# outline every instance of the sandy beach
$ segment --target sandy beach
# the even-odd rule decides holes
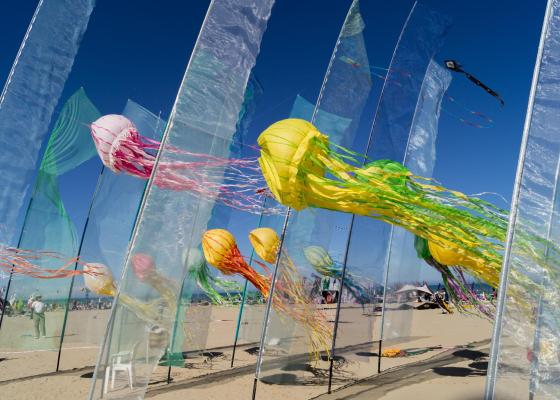
[[[186,331],[196,326],[203,333],[198,336],[194,333],[185,343],[185,367],[171,367],[172,383],[167,383],[168,366],[159,366],[151,377],[147,397],[157,399],[199,398],[204,399],[247,399],[251,396],[255,372],[256,354],[255,349],[259,331],[258,321],[264,306],[252,306],[248,309],[241,333],[233,370],[231,366],[232,348],[238,309],[230,307],[198,306],[190,311],[198,317],[185,324]],[[55,372],[58,346],[61,337],[47,333],[47,338],[35,342],[27,337],[32,328],[29,318],[15,316],[9,324],[11,335],[3,332],[2,344],[16,344],[18,335],[27,341],[10,349],[4,345],[0,354],[0,390],[7,399],[77,399],[86,397],[98,351],[100,330],[109,311],[85,310],[70,313],[68,336],[63,345],[59,373]],[[403,332],[408,334],[384,342],[383,349],[425,349],[413,356],[381,359],[381,369],[387,373],[400,366],[422,362],[469,346],[468,350],[484,352],[491,334],[491,322],[481,318],[457,314],[444,314],[439,310],[394,311],[392,318],[408,320]],[[285,399],[288,392],[290,399],[308,399],[324,395],[327,391],[329,363],[325,360],[310,362],[305,352],[305,338],[298,330],[277,331],[272,328],[257,389],[257,398],[270,400]],[[336,390],[377,375],[380,313],[363,313],[362,308],[348,305],[341,312],[340,329],[334,367],[332,389]],[[431,392],[430,398],[460,398],[463,389],[469,393],[483,390],[485,369],[481,368],[472,373],[448,375],[432,372],[428,379],[413,378],[409,385],[386,385],[383,399],[407,398],[409,393]],[[485,363],[482,355],[478,360],[455,358],[448,361],[453,368],[463,368],[471,362]],[[334,308],[330,307],[324,310],[330,322],[334,320]],[[187,348],[198,342],[207,353]],[[50,313],[51,326],[58,316]],[[443,390],[431,390],[432,385],[442,386]],[[342,398],[345,388],[335,398]],[[449,393],[457,393],[457,397],[449,397]]]

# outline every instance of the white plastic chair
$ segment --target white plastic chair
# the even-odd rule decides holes
[[[133,347],[132,351],[125,351],[114,354],[111,356],[110,361],[105,371],[104,390],[104,394],[108,393],[110,383],[110,390],[114,390],[116,378],[118,373],[125,373],[128,380],[128,385],[131,391],[134,391],[133,383],[134,381],[133,364],[138,347],[142,342],[137,342]]]

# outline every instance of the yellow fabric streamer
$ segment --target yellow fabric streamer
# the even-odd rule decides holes
[[[280,256],[273,302],[275,309],[284,315],[288,315],[306,329],[311,356],[316,362],[320,356],[320,352],[324,351],[329,355],[332,338],[332,331],[327,321],[326,315],[316,307],[311,298],[305,292],[303,280],[295,265],[286,252],[282,251]],[[254,247],[255,251],[260,258],[270,263],[274,263],[278,255],[280,240],[276,232],[270,228],[259,228],[252,231],[249,235],[250,240]]]

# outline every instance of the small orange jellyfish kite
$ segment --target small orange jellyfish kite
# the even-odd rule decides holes
[[[238,248],[234,237],[229,231],[222,229],[213,229],[205,232],[202,239],[202,246],[205,257],[208,263],[218,269],[222,274],[227,275],[239,274],[249,281],[267,298],[270,290],[270,283],[268,278],[260,274],[246,263]]]
[[[324,314],[315,308],[311,298],[305,295],[303,281],[290,258],[283,252],[279,262],[277,280],[274,289],[272,306],[280,315],[287,315],[305,328],[308,339],[311,357],[315,360],[319,360],[321,351],[329,353],[332,336],[331,329]],[[256,262],[266,271],[267,276],[260,274],[248,265],[238,248],[234,237],[229,231],[222,229],[213,229],[205,232],[202,239],[202,248],[207,261],[225,275],[238,274],[250,281],[262,294],[267,300],[270,295],[271,287],[271,274],[269,269],[264,263]],[[254,230],[250,233],[249,238],[257,254],[265,261],[270,264],[275,263],[278,256],[279,238],[275,231],[269,228],[260,228]]]

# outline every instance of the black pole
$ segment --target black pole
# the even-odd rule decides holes
[[[0,316],[0,329],[1,329],[5,313],[5,310],[8,299],[9,292],[13,276],[13,265],[9,276],[8,284],[7,284],[2,305],[2,312]],[[27,222],[30,209],[33,202],[34,197],[35,193],[33,193],[29,201],[26,211],[21,231],[18,240],[17,247],[18,249],[21,245],[25,228]],[[41,173],[41,171],[38,172]]]
[[[79,245],[77,253],[77,260],[80,257],[84,241],[85,236],[90,219],[93,206],[103,179],[103,175],[105,168],[103,164],[97,182],[96,187],[89,206],[86,220],[83,228]],[[72,292],[75,280],[75,276],[76,275],[72,276],[66,303],[64,316],[58,352],[57,358],[56,369],[57,373],[59,371],[62,347],[67,323],[69,303],[72,296]],[[75,261],[74,272],[78,269],[79,262]]]
[[[177,324],[182,303],[182,296],[184,288],[186,278],[184,278],[179,292],[178,299],[176,307],[177,307],[175,315],[175,321],[173,333],[170,347],[167,352],[168,368],[167,381],[168,385],[172,380],[171,375],[171,371],[172,367],[170,355],[171,355],[174,347],[176,338]]]
[[[244,306],[246,298],[248,284],[248,280],[246,280],[244,286],[244,288],[241,300],[240,309],[239,309],[237,325],[234,340],[232,352],[232,357],[230,365],[230,368],[233,368],[235,358],[239,332],[244,309]]]
[[[328,390],[328,394],[331,394],[332,383],[333,373],[333,368],[335,356],[335,352],[337,335],[338,330],[341,306],[343,294],[345,278],[347,269],[347,264],[353,228],[354,223],[356,215],[352,214],[351,221],[349,226],[349,230],[342,268],[340,284],[340,295],[338,299],[333,330],[333,335],[330,355],[329,356],[329,369]]]
[[[381,371],[381,361],[382,343],[382,336],[379,341],[378,352],[378,364],[377,373],[379,374]]]
[[[256,400],[256,395],[258,380],[255,376],[253,384],[252,396],[252,400]]]
[[[366,164],[368,155],[372,144],[374,131],[378,121],[380,107],[384,92],[386,87],[387,81],[385,81],[378,99],[376,110],[366,145],[365,154],[366,157],[363,162],[364,166]],[[335,331],[333,335],[333,345],[329,369],[329,382],[328,393],[331,393],[332,371],[334,356],[334,346],[337,334],[340,303],[337,306],[337,312],[335,320]],[[396,51],[399,47],[400,41],[405,28],[407,27],[409,20],[416,7],[417,3],[415,2],[410,11],[407,19],[399,37],[398,41],[392,56],[390,65],[392,66],[395,57]],[[353,213],[351,221],[347,245],[345,251],[345,262],[344,262],[342,275],[343,281],[346,271],[346,263],[348,255],[352,231],[355,217]],[[380,370],[381,356],[381,351],[382,335],[379,343],[378,374]],[[382,306],[385,310],[385,300]],[[342,283],[341,288],[342,290],[343,285]],[[383,316],[382,318],[382,325],[383,323]]]
[[[11,285],[12,278],[13,272],[13,266],[12,268],[9,277],[8,282],[4,296],[2,306],[2,312],[0,316],[0,329],[1,329],[4,317],[8,295]]]

